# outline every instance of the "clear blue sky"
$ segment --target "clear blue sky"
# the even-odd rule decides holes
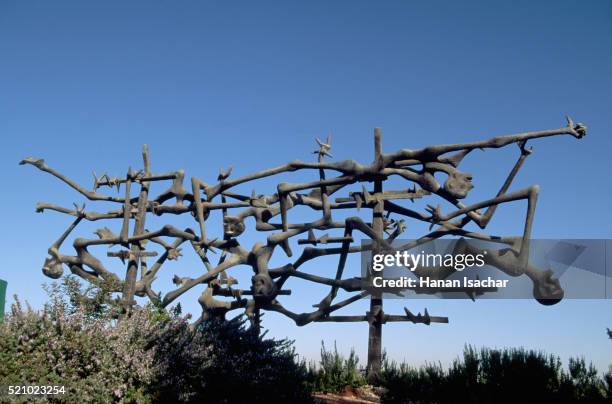
[[[8,280],[9,295],[16,293],[38,308],[45,299],[40,285],[47,280],[40,271],[48,247],[71,221],[58,213],[34,214],[35,202],[42,200],[68,206],[84,199],[54,178],[16,162],[29,155],[44,157],[50,165],[89,187],[93,170],[122,176],[129,166],[140,167],[140,145],[149,143],[155,172],[180,169],[213,183],[219,168],[233,164],[235,176],[295,159],[313,159],[314,137],[333,132],[333,157],[371,162],[373,127],[382,126],[385,152],[435,143],[469,141],[505,133],[561,127],[566,113],[590,126],[589,136],[579,141],[567,136],[533,142],[535,150],[514,184],[514,189],[538,182],[542,186],[533,236],[545,238],[610,238],[610,160],[612,117],[612,3],[607,1],[421,2],[400,1],[164,2],[115,1],[93,2],[59,1],[4,1],[0,3],[0,112],[3,238],[0,277]],[[394,301],[386,305],[389,313],[401,313],[402,306],[450,317],[449,325],[390,324],[384,327],[383,344],[392,358],[418,363],[428,360],[447,362],[459,354],[464,343],[491,346],[524,346],[568,356],[582,355],[602,369],[612,362],[612,343],[605,334],[605,327],[612,327],[612,301],[564,301],[553,307],[544,307],[533,301],[418,301],[413,303]],[[353,346],[365,361],[367,329],[365,324],[315,324],[300,328],[275,314],[266,314],[265,325],[273,336],[295,338],[298,353],[316,359],[321,339],[347,352]],[[493,196],[516,157],[516,149],[475,153],[464,165],[475,174],[473,200]],[[491,224],[492,233],[520,233],[524,206],[500,209]],[[327,292],[306,290],[296,282],[293,297],[283,299],[289,307],[305,309]],[[162,275],[155,286],[164,289],[174,273],[187,275],[201,272],[193,258],[185,257]],[[183,298],[183,307],[195,312],[198,289]],[[78,233],[89,237],[96,226],[85,227]],[[274,192],[265,181],[260,191]],[[90,203],[98,211],[108,208]]]

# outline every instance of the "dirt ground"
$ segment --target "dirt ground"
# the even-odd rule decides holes
[[[314,393],[313,397],[318,404],[328,404],[345,403],[364,404],[381,403],[380,398],[384,391],[383,388],[368,385],[356,388],[346,385],[340,392],[334,393]]]

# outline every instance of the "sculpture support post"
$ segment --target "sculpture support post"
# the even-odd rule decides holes
[[[138,268],[143,266],[144,260],[140,255],[142,249],[140,243],[131,243],[131,251],[133,256],[129,259],[123,291],[123,309],[125,315],[129,315],[131,308],[135,303],[134,299]],[[134,236],[139,236],[145,232],[145,222],[147,210],[147,201],[149,189],[149,185],[147,181],[142,181],[137,207],[137,212],[135,218]],[[142,173],[145,177],[150,175],[150,161],[149,157],[148,146],[145,144],[142,151],[144,168]],[[130,188],[126,186],[126,203],[124,207],[124,214],[129,218],[132,214],[128,211],[131,210],[130,193],[129,195]],[[128,177],[129,182],[132,175],[131,168]],[[129,231],[129,227],[125,227],[126,232]]]
[[[382,330],[383,308],[382,294],[372,294],[370,301],[370,309],[368,317],[369,327],[368,350],[367,379],[370,384],[377,384],[380,374],[382,358]],[[382,179],[377,179],[374,183],[374,195],[377,199],[373,212],[372,229],[380,239],[384,234],[383,214],[384,216],[384,200],[378,197],[382,195]],[[375,128],[375,164],[381,162],[382,151],[381,142],[381,128]],[[378,254],[380,247],[378,242],[374,241],[374,246],[372,254]]]

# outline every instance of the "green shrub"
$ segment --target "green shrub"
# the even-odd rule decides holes
[[[325,392],[336,392],[348,385],[355,387],[361,386],[365,384],[365,379],[359,370],[359,358],[352,348],[348,358],[346,358],[338,352],[335,341],[333,351],[328,351],[322,341],[321,346],[321,358],[319,366],[311,365],[309,371],[309,375],[311,387],[314,391]]]
[[[112,402],[122,400],[137,402],[148,402],[144,390],[153,380],[154,371],[153,352],[146,349],[147,338],[154,330],[145,310],[136,310],[130,320],[112,324],[102,319],[89,319],[82,310],[69,313],[59,304],[49,304],[40,312],[23,308],[18,299],[0,327],[0,361],[3,365],[0,369],[0,385],[61,385],[66,387],[66,394],[60,397],[67,402]]]
[[[62,283],[49,286],[50,302],[40,311],[24,308],[17,298],[0,329],[0,385],[66,385],[66,395],[53,397],[52,401],[71,402],[196,402],[216,403],[269,402],[273,399],[294,402],[310,401],[306,381],[306,365],[296,361],[291,341],[266,339],[253,329],[245,328],[243,319],[239,318],[227,322],[209,321],[192,331],[186,317],[180,317],[180,308],[169,312],[154,306],[136,307],[129,318],[116,320],[117,303],[106,291],[94,288],[81,290],[80,284],[68,277]]]
[[[66,395],[54,397],[50,401],[73,402],[132,402],[141,403],[158,402],[255,403],[311,401],[310,391],[336,392],[348,385],[358,387],[366,383],[359,369],[359,360],[353,349],[347,359],[338,353],[336,344],[329,352],[322,342],[320,364],[307,368],[304,362],[297,360],[291,341],[266,339],[255,330],[247,327],[242,316],[229,321],[209,320],[192,330],[185,316],[180,315],[180,305],[169,312],[154,304],[135,308],[130,317],[117,320],[118,304],[108,291],[93,286],[83,290],[76,279],[67,276],[62,283],[47,286],[51,301],[40,311],[24,308],[17,297],[0,329],[0,385],[65,385]],[[418,368],[389,361],[384,355],[381,384],[387,389],[382,401],[392,403],[480,403],[551,402],[602,403],[612,401],[612,368],[602,377],[583,358],[570,360],[568,370],[563,370],[559,357],[521,348],[501,350],[466,346],[462,358],[456,360],[445,370],[441,364],[427,364]]]
[[[444,370],[440,364],[427,364],[418,368],[386,361],[383,364],[381,384],[388,390],[383,397],[383,402],[392,403],[420,402],[425,403],[493,403],[541,402],[604,403],[612,399],[610,392],[612,377],[612,368],[603,378],[599,377],[595,368],[591,365],[587,366],[584,359],[569,359],[569,371],[563,371],[559,357],[521,348],[492,349],[484,348],[478,350],[471,346],[465,346],[462,358],[454,361],[448,369]]]
[[[236,318],[230,321],[208,320],[193,332],[189,331],[186,322],[178,327],[171,325],[152,342],[157,348],[156,364],[158,373],[152,395],[156,401],[206,402],[264,403],[273,402],[310,402],[306,381],[307,373],[305,363],[297,362],[291,341],[284,340],[264,339],[252,328],[246,328],[244,319]]]

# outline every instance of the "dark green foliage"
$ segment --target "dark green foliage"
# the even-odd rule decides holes
[[[305,380],[307,372],[305,364],[296,361],[296,356],[292,347],[292,341],[283,340],[263,339],[254,328],[246,328],[242,318],[237,318],[229,321],[209,320],[193,332],[188,332],[186,328],[170,329],[164,332],[153,342],[158,348],[156,360],[159,374],[152,395],[156,401],[204,402],[208,403],[223,402],[242,403],[247,402],[258,403],[281,402],[309,402],[309,394]]]
[[[49,297],[49,303],[46,305],[58,306],[69,315],[81,312],[85,318],[90,320],[101,319],[107,319],[116,317],[120,311],[120,305],[118,299],[112,297],[110,290],[109,285],[102,283],[95,285],[89,284],[84,288],[76,276],[70,275],[62,278],[62,282],[54,282],[42,286]]]
[[[563,370],[560,359],[554,355],[547,355],[541,352],[519,348],[494,349],[484,348],[478,350],[471,346],[465,346],[462,359],[456,359],[446,371],[440,364],[427,364],[417,369],[406,365],[385,361],[382,374],[382,385],[388,389],[382,400],[387,403],[509,403],[526,402],[543,403],[547,402],[598,403],[610,402],[610,383],[612,379],[612,370],[601,379],[592,365],[587,366],[584,359],[570,359],[568,371]]]
[[[181,307],[166,310],[159,306],[136,307],[129,318],[117,320],[117,302],[104,288],[90,287],[83,290],[78,282],[70,277],[47,288],[51,298],[43,312],[23,308],[17,300],[0,329],[0,385],[64,384],[69,392],[60,399],[64,402],[179,402],[242,403],[309,402],[311,391],[336,392],[348,385],[358,387],[366,383],[359,369],[359,360],[353,350],[347,359],[339,354],[335,344],[332,352],[322,344],[320,364],[308,368],[296,357],[291,341],[267,339],[246,326],[243,317],[228,321],[210,320],[192,330],[186,317],[181,317]],[[566,371],[557,356],[522,349],[478,349],[466,345],[462,357],[445,370],[440,364],[429,364],[416,368],[384,360],[381,384],[388,390],[382,400],[391,403],[528,403],[603,403],[612,401],[612,368],[602,377],[583,359],[571,359]]]
[[[359,359],[352,348],[348,358],[346,358],[338,352],[335,341],[333,351],[327,351],[323,342],[321,344],[321,358],[319,366],[311,366],[309,370],[309,377],[312,390],[320,392],[336,392],[348,385],[355,387],[361,386],[365,384],[365,378],[360,372],[358,367]]]

